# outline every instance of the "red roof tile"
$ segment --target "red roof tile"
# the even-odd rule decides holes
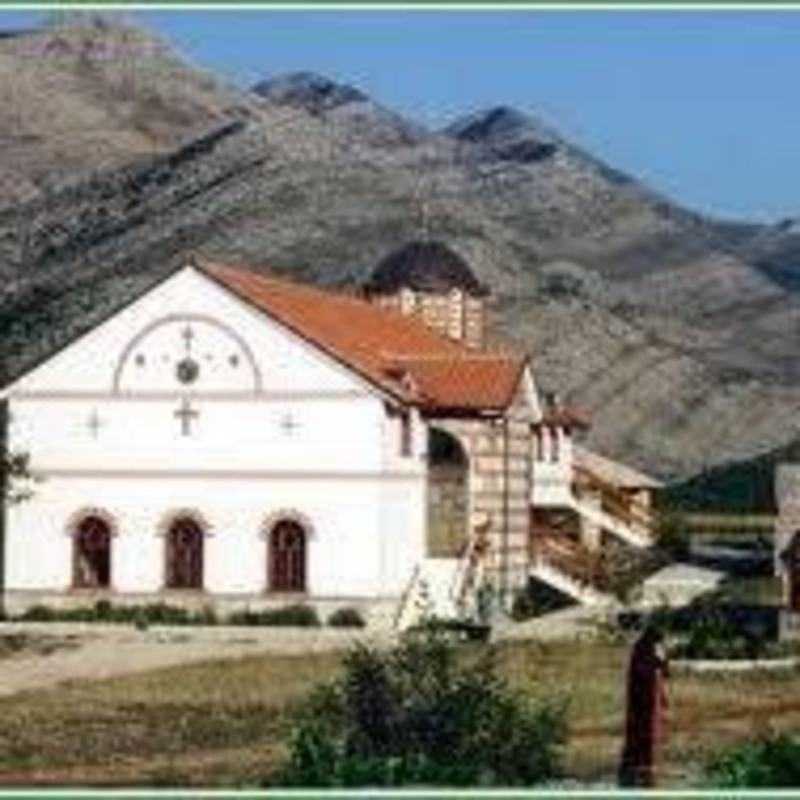
[[[419,321],[373,305],[359,298],[270,277],[239,267],[201,262],[197,268],[232,292],[393,396],[427,410],[495,410],[507,407],[513,398],[525,361],[524,357],[507,353],[475,351],[438,334]]]

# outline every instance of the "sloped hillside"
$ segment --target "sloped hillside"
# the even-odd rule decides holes
[[[6,187],[0,207],[0,338],[2,379],[9,378],[152,283],[191,249],[331,285],[360,282],[381,256],[413,237],[442,239],[464,256],[493,291],[497,328],[533,351],[540,383],[589,408],[595,419],[591,443],[663,477],[688,475],[703,467],[776,448],[794,435],[800,392],[797,263],[800,235],[792,220],[772,227],[711,220],[675,205],[518,111],[502,108],[476,112],[435,134],[380,105],[358,90],[307,74],[270,78],[251,93],[238,91],[180,61],[167,46],[142,31],[106,24],[55,28],[0,40],[0,89],[20,112],[0,119],[0,187]],[[14,86],[2,78],[13,70],[19,77]]]

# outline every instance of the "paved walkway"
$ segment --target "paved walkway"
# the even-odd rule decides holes
[[[500,628],[493,635],[493,641],[546,640],[567,640],[581,638],[591,638],[597,635],[597,623],[605,620],[609,612],[601,608],[578,605],[575,605],[521,622],[511,623]]]
[[[289,656],[345,650],[356,641],[367,641],[386,647],[396,640],[396,634],[386,631],[367,631],[356,629],[208,626],[154,626],[142,632],[132,626],[95,623],[0,623],[0,637],[23,636],[31,640],[19,653],[0,659],[0,696],[8,696],[21,691],[49,688],[66,681],[103,679],[168,667],[220,659],[232,659],[269,654]],[[599,612],[595,609],[575,606],[521,623],[511,624],[495,630],[493,641],[569,639],[592,635],[594,631],[591,621]]]
[[[311,652],[327,652],[345,649],[359,639],[386,645],[390,640],[389,634],[369,633],[356,629],[256,627],[154,627],[141,632],[131,626],[69,623],[0,623],[0,637],[22,634],[31,637],[34,655],[28,649],[0,661],[0,696],[7,696],[21,691],[53,687],[61,682],[77,680],[96,680],[184,664],[227,658],[233,659],[264,654],[299,655]]]

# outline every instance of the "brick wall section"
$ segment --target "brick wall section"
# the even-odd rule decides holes
[[[455,289],[448,293],[435,293],[404,289],[394,295],[377,295],[373,301],[381,307],[398,311],[406,315],[419,317],[427,326],[448,337],[464,342],[467,346],[478,349],[483,345],[486,327],[486,312],[484,300]]]
[[[486,562],[486,574],[499,590],[506,590],[509,594],[526,583],[529,565],[529,524],[531,480],[531,460],[530,411],[524,393],[521,389],[505,416],[492,419],[447,419],[430,421],[432,425],[448,432],[459,440],[467,453],[470,464],[469,496],[470,500],[470,522],[474,525],[477,520],[488,519],[489,550]]]
[[[468,493],[469,481],[467,464],[429,464],[428,481],[428,539],[427,554],[431,557],[458,557],[468,540],[469,526],[469,500]]]

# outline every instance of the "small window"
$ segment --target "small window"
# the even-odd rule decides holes
[[[87,516],[78,525],[74,535],[73,585],[77,588],[110,588],[111,556],[111,531],[106,521],[96,516]]]
[[[167,532],[166,549],[166,587],[172,589],[189,589],[200,590],[203,586],[203,531],[197,522],[189,517],[180,517],[174,521]]]
[[[278,592],[306,592],[306,533],[303,527],[293,520],[281,520],[273,528],[270,534],[268,567],[270,590]]]
[[[400,414],[400,455],[404,457],[408,457],[412,455],[412,431],[410,414],[405,412]]]
[[[542,461],[544,458],[543,442],[542,433],[540,428],[536,428],[534,432],[534,437],[533,441],[534,447],[534,461]]]
[[[561,443],[560,430],[557,428],[551,428],[550,434],[551,462],[558,462],[560,459],[560,447]]]

